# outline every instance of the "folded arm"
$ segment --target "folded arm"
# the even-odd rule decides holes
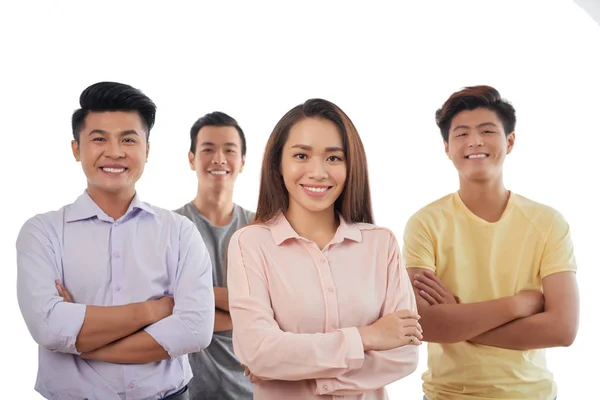
[[[81,354],[83,358],[116,363],[144,363],[155,362],[202,350],[211,342],[215,311],[212,282],[212,271],[208,252],[196,228],[186,220],[181,229],[179,255],[179,263],[176,274],[173,297],[174,305],[172,314],[159,320],[140,331],[93,351]]]
[[[521,350],[566,346],[570,346],[575,339],[578,330],[579,310],[579,296],[575,273],[577,267],[568,223],[560,213],[555,213],[550,230],[547,235],[541,261],[540,274],[543,278],[542,283],[544,299],[544,308],[543,312],[510,323],[474,338],[471,342],[510,349]]]
[[[232,330],[232,326],[231,317],[229,313],[229,307],[228,292],[227,288],[223,287],[214,287],[215,305],[216,308],[215,315],[214,332],[227,331]]]
[[[419,293],[420,289],[414,286],[415,275],[422,274],[429,269],[421,268],[408,268],[415,292],[419,315],[422,317],[420,321],[425,341],[439,343],[455,343],[468,340],[479,335],[523,316],[513,296],[482,302],[463,304],[444,304],[430,305]]]
[[[229,311],[229,306],[228,291],[226,287],[214,287],[214,289],[215,307],[223,311]]]
[[[107,362],[129,364],[148,363],[160,361],[171,358],[166,350],[150,335],[143,330],[90,352],[82,353],[81,357],[85,359],[95,360],[99,360]]]
[[[231,317],[229,313],[221,310],[217,308],[215,311],[215,315],[214,332],[229,331],[233,329]]]
[[[364,360],[364,351],[361,338],[356,328],[346,328],[327,333],[301,334],[282,331],[275,320],[261,258],[257,249],[243,244],[244,235],[251,234],[243,228],[232,236],[228,252],[228,280],[230,307],[233,324],[233,342],[236,355],[242,364],[246,365],[251,372],[259,378],[294,381],[324,377],[337,377],[351,369],[361,368]]]
[[[215,316],[215,307],[213,289],[211,260],[207,249],[199,232],[192,222],[186,219],[182,221],[179,242],[179,262],[175,278],[175,283],[173,292],[174,304],[173,314],[143,329],[168,353],[170,358],[176,358],[185,354],[201,351],[209,345],[212,339]]]
[[[359,368],[348,371],[334,378],[320,378],[316,379],[318,395],[333,395],[346,396],[355,395],[368,391],[379,389],[414,372],[417,368],[419,352],[417,346],[407,345],[390,350],[382,351],[369,351],[365,352],[363,365]],[[408,310],[417,313],[417,306],[408,274],[401,262],[400,253],[396,240],[390,232],[390,241],[388,252],[387,287],[383,310],[380,317],[401,310]]]
[[[511,297],[482,302],[466,304],[456,304],[455,299],[450,299],[450,304],[431,305],[420,293],[419,287],[415,285],[415,275],[430,271],[435,273],[436,267],[435,244],[428,222],[421,220],[420,216],[415,215],[408,220],[404,234],[404,250],[405,264],[411,279],[415,292],[419,315],[425,341],[440,343],[455,343],[467,340],[513,320],[520,316],[514,301]]]
[[[76,354],[86,351],[90,351],[126,336],[153,322],[150,310],[144,302],[122,306],[113,306],[105,307],[65,302],[58,292],[55,281],[62,278],[58,264],[55,245],[47,233],[47,229],[39,218],[33,218],[26,222],[20,232],[16,243],[18,272],[17,283],[17,290],[19,305],[26,324],[32,336],[37,343],[48,350]]]
[[[521,319],[512,322],[491,330],[471,339],[470,342],[509,349],[522,350],[537,349],[571,345],[575,339],[577,333],[579,312],[579,300],[578,289],[574,272],[568,271],[549,275],[542,280],[545,303],[545,308],[543,312]]]

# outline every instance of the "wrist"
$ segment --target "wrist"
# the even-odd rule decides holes
[[[524,314],[517,295],[512,296],[508,298],[509,303],[509,307],[507,308],[511,311],[511,316],[513,319],[517,319],[526,317],[527,316],[522,314]]]
[[[153,323],[157,321],[155,316],[153,304],[154,304],[154,300],[149,300],[140,303],[136,303],[136,309],[134,312],[135,317],[139,319],[138,322],[141,327],[144,327]]]
[[[357,329],[361,338],[364,350],[365,351],[373,350],[373,328],[370,326],[364,326],[362,327],[358,327]]]

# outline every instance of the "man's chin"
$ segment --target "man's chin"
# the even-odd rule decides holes
[[[118,194],[134,192],[135,190],[135,185],[125,184],[118,184],[114,183],[110,184],[103,183],[101,184],[93,184],[88,186],[92,186],[95,191],[113,195],[118,195]]]

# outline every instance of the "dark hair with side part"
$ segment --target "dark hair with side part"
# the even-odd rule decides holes
[[[346,160],[347,176],[343,191],[334,204],[334,210],[349,222],[374,223],[373,218],[368,175],[366,156],[362,142],[354,125],[347,115],[333,103],[322,99],[311,99],[287,112],[276,125],[267,142],[261,170],[261,179],[257,209],[255,219],[255,223],[264,223],[270,221],[281,212],[285,212],[289,206],[289,195],[284,183],[281,173],[281,164],[283,149],[292,127],[301,120],[308,118],[320,118],[334,122],[342,137],[344,155]]]
[[[451,95],[441,108],[437,110],[435,115],[437,124],[440,129],[444,141],[448,143],[449,132],[453,118],[459,113],[466,110],[473,110],[479,108],[486,108],[495,112],[503,124],[505,135],[509,135],[515,130],[516,120],[515,109],[509,102],[501,97],[499,92],[494,88],[490,86],[481,85],[467,87]]]
[[[72,116],[72,127],[74,139],[79,143],[80,133],[83,128],[86,118],[89,112],[102,112],[113,111],[134,112],[138,113],[146,129],[146,136],[149,140],[150,131],[154,125],[156,113],[156,106],[153,101],[139,90],[129,85],[115,82],[99,82],[88,87],[81,93],[79,101],[81,108],[75,111]]]
[[[233,127],[238,131],[241,141],[241,148],[242,156],[246,156],[246,139],[243,131],[236,120],[223,112],[215,111],[216,112],[209,113],[198,119],[193,125],[190,131],[190,138],[191,140],[190,151],[195,154],[197,142],[197,136],[201,128],[207,126],[211,126],[224,127],[228,126]]]

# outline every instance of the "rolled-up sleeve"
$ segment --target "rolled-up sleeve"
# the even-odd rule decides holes
[[[353,395],[381,388],[414,372],[417,368],[419,350],[417,346],[408,345],[394,349],[383,351],[366,351],[363,366],[359,369],[351,370],[336,378],[324,379],[317,379],[317,395]],[[402,264],[399,248],[394,236],[390,233],[390,244],[388,253],[387,288],[383,311],[380,317],[401,310],[409,310],[416,314],[417,310],[416,301],[408,273]]]
[[[78,354],[75,344],[85,318],[86,305],[64,302],[63,298],[59,296],[55,283],[61,276],[57,261],[57,254],[59,250],[57,238],[51,239],[53,230],[46,227],[40,217],[34,217],[27,221],[20,230],[16,243],[17,255],[17,294],[19,306],[26,324],[34,340],[41,346],[50,351]]]
[[[200,351],[208,346],[212,339],[214,324],[215,307],[213,289],[211,259],[205,244],[199,232],[190,220],[184,219],[181,226],[179,241],[179,261],[176,276],[176,281],[173,293],[175,306],[172,315],[145,328],[146,332],[150,334],[167,352],[171,358],[176,358],[182,355]]]
[[[326,333],[315,333],[307,334],[283,332],[275,320],[264,270],[264,263],[257,245],[253,247],[244,244],[244,238],[252,233],[244,227],[232,236],[228,251],[228,280],[230,312],[233,324],[233,339],[234,351],[239,360],[251,370],[254,375],[267,379],[294,381],[338,376],[349,370],[361,368],[364,360],[364,349],[357,328],[346,328]]]

